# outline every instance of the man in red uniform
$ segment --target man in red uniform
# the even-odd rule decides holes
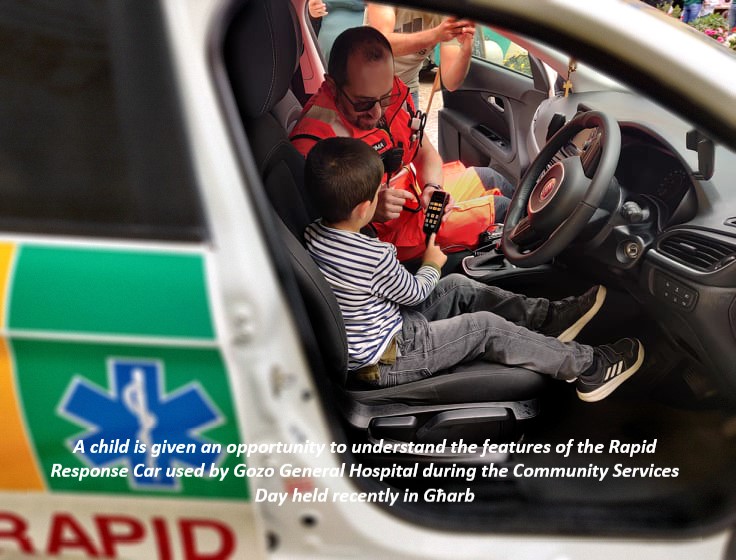
[[[403,261],[422,255],[425,248],[423,229],[424,212],[435,189],[445,188],[452,196],[449,212],[437,237],[437,243],[448,251],[475,247],[480,233],[493,228],[494,223],[502,221],[513,190],[511,183],[490,168],[472,168],[449,176],[457,167],[457,163],[444,165],[439,154],[428,139],[421,137],[421,116],[416,114],[408,89],[394,74],[394,63],[390,45],[384,35],[375,29],[365,26],[346,30],[334,42],[325,81],[318,92],[308,101],[291,135],[292,143],[305,156],[316,142],[327,137],[344,136],[358,138],[366,142],[382,155],[390,170],[400,158],[400,169],[390,177],[389,185],[381,190],[373,224],[380,239],[392,243],[397,247],[399,259]]]

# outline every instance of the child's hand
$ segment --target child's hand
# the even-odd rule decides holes
[[[436,239],[436,234],[432,234],[430,237],[422,260],[423,264],[433,264],[441,269],[447,261],[447,256],[442,251],[440,247],[435,243]]]

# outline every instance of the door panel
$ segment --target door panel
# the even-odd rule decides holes
[[[446,162],[459,159],[467,165],[490,166],[517,181],[534,155],[528,152],[527,139],[531,132],[531,123],[539,103],[547,97],[547,79],[541,63],[529,56],[524,68],[525,74],[475,56],[471,60],[470,70],[461,88],[453,92],[443,90],[444,107],[439,112],[438,148]]]

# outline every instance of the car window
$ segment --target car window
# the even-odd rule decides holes
[[[146,10],[133,10],[123,2],[59,0],[51,4],[41,0],[0,5],[0,134],[0,230],[163,239],[202,239],[204,228],[184,141],[181,119],[162,45],[160,16],[153,2]],[[141,26],[152,32],[140,33]]]
[[[526,50],[517,44],[497,33],[485,26],[478,26],[475,37],[473,52],[473,56],[483,59],[496,65],[501,66],[530,77],[532,76],[531,68],[528,54]]]

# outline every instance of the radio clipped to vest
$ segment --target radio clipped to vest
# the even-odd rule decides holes
[[[414,113],[410,113],[408,125],[411,131],[410,139],[411,143],[418,142],[418,146],[421,147],[427,120],[427,114],[417,109]]]
[[[381,153],[381,157],[385,173],[387,177],[387,182],[390,182],[391,177],[400,169],[403,164],[404,150],[402,145],[390,148]]]

